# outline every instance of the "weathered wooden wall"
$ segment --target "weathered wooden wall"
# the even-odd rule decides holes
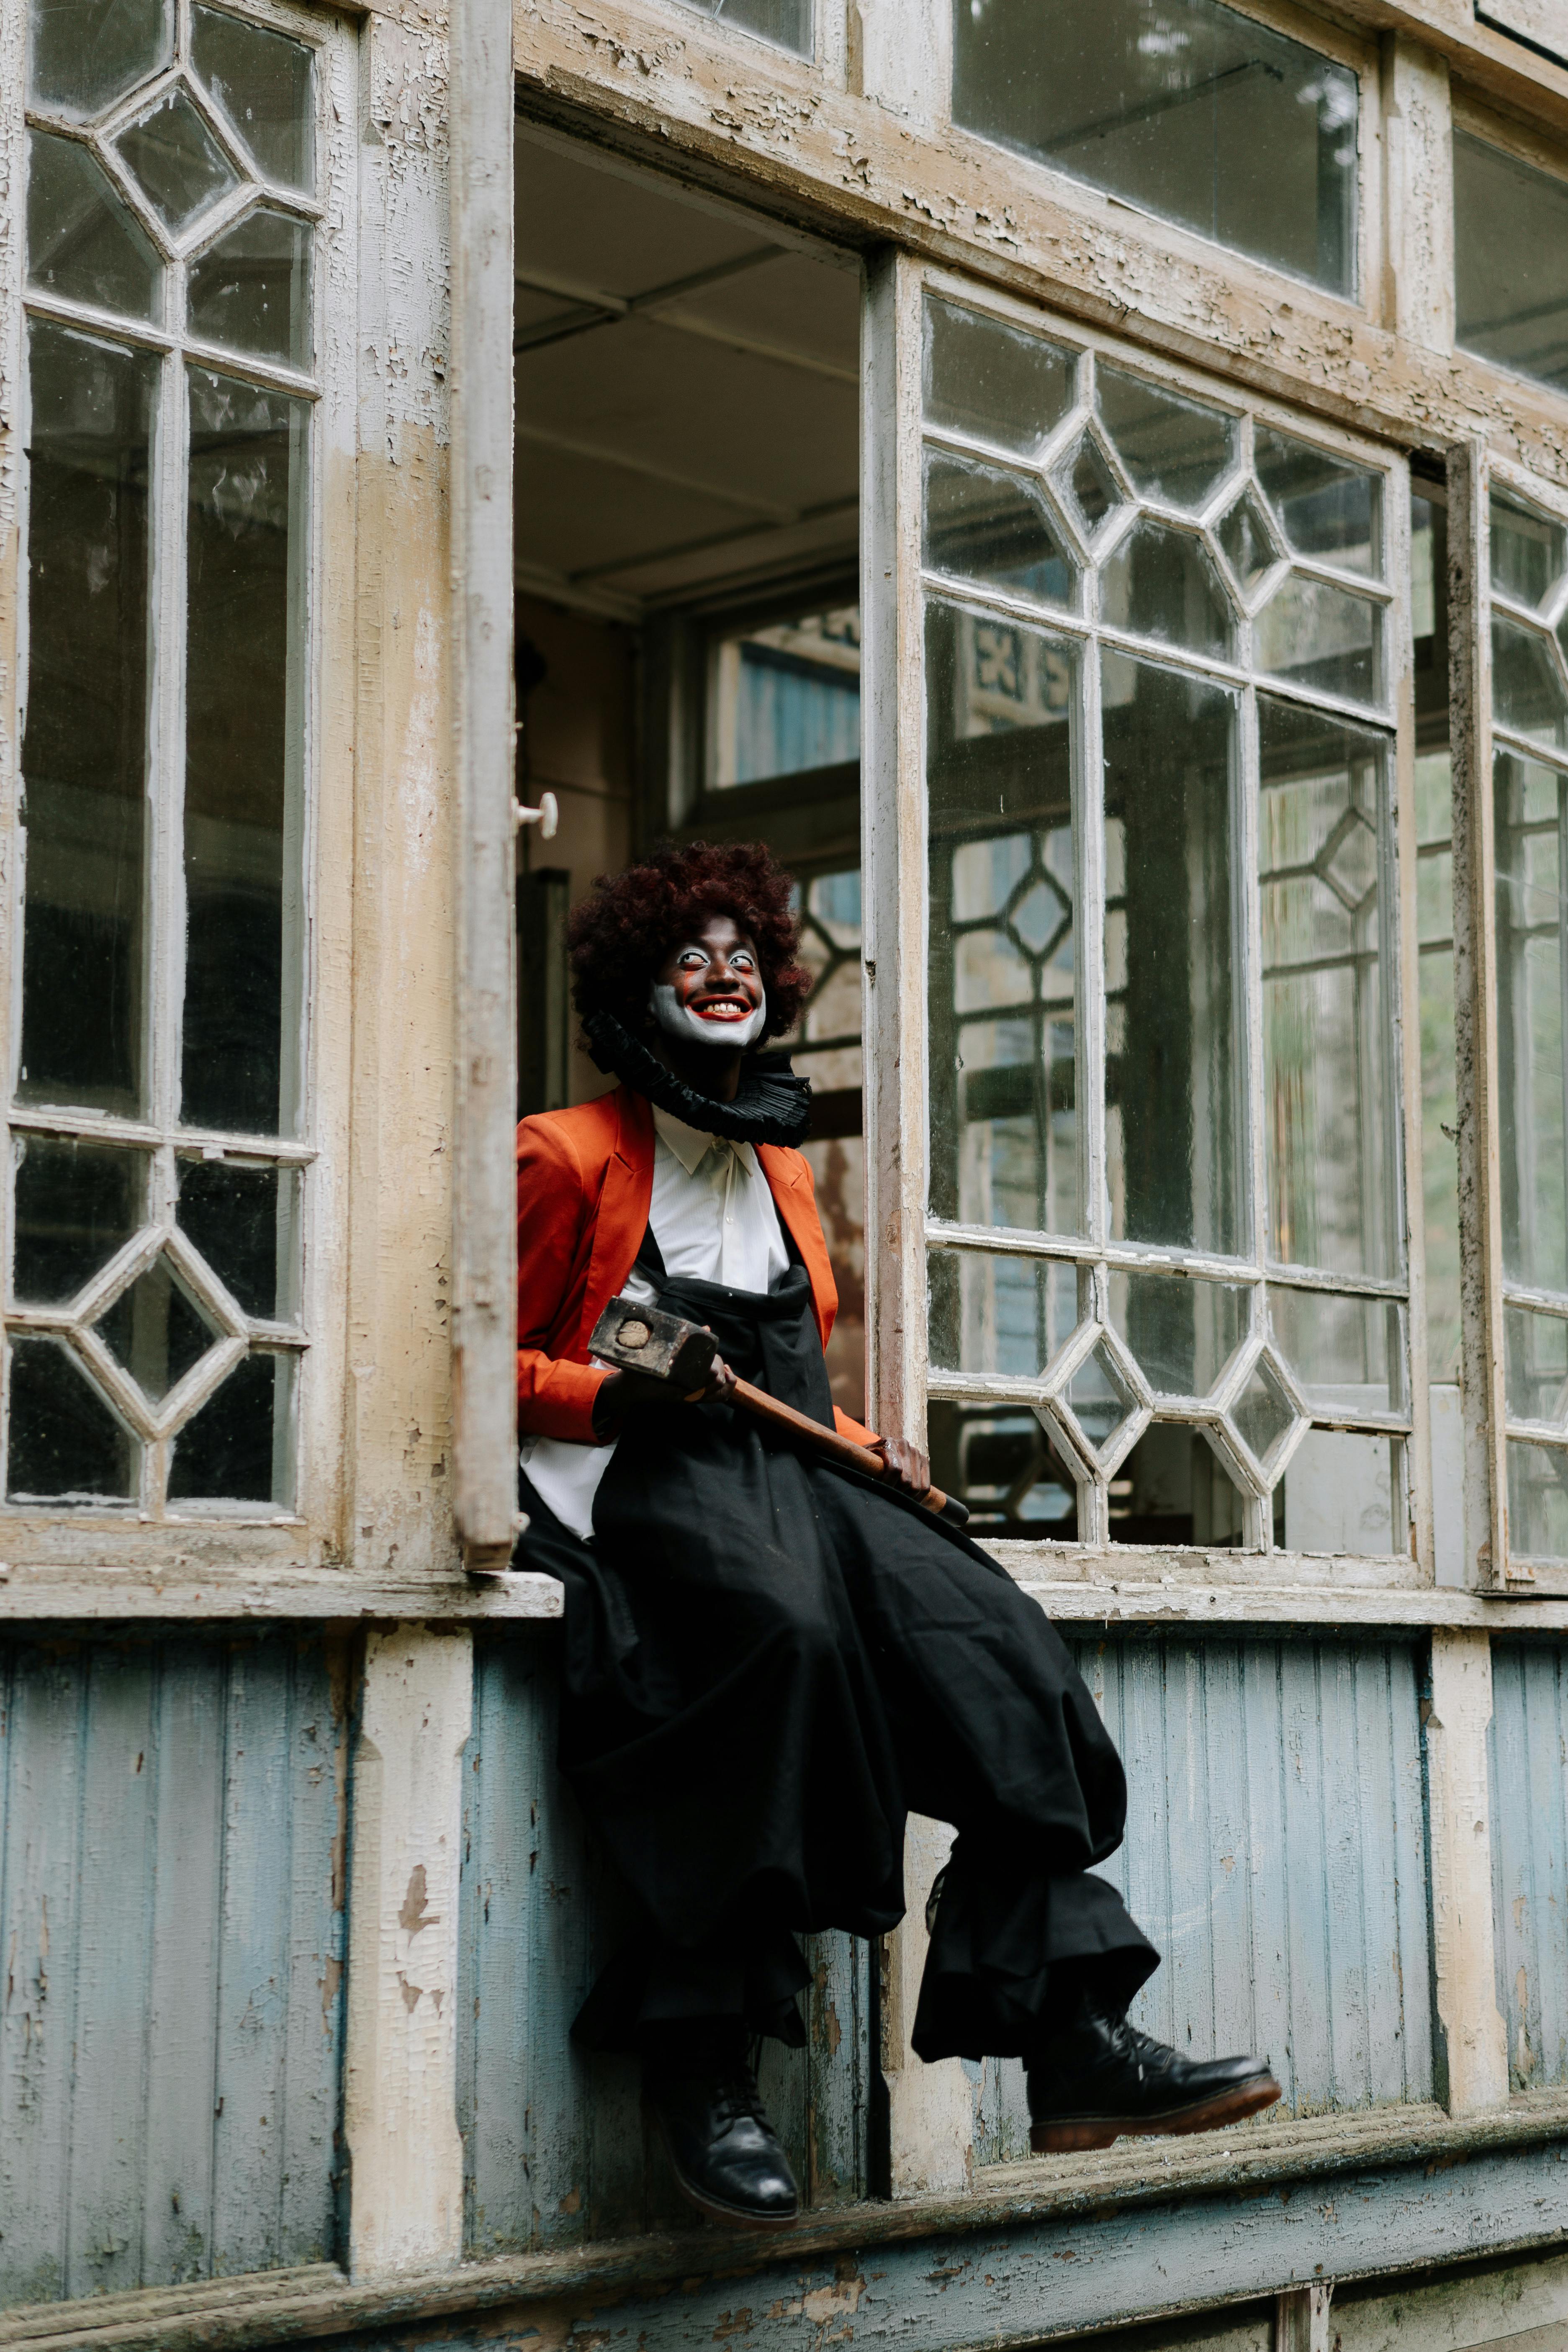
[[[660,2148],[645,2135],[636,2061],[583,2054],[568,2040],[574,2011],[621,1930],[623,1908],[554,1766],[560,1628],[548,1625],[487,1633],[475,1642],[474,1731],[466,1755],[459,1980],[458,2116],[466,2145],[467,2248],[475,2256],[637,2231],[686,2218]],[[807,2000],[809,2047],[797,2054],[766,2044],[762,2085],[803,2185],[818,2206],[864,2196],[869,2040],[867,1948],[837,1936],[806,1939],[815,1980]]]
[[[1249,1640],[1177,1637],[1078,1643],[1074,1653],[1121,1752],[1132,1792],[1126,1844],[1104,1868],[1164,1957],[1132,2012],[1142,2029],[1195,2056],[1256,2050],[1269,2056],[1296,2114],[1432,2097],[1431,1985],[1416,1646],[1385,1640]],[[1021,2066],[987,2061],[977,2085],[976,2161],[1011,2160],[1027,2154],[1027,2116]]]
[[[1568,1650],[1563,1643],[1497,1641],[1492,1648],[1493,1710],[1489,1748],[1495,1944],[1499,2005],[1507,2027],[1510,2084],[1517,2091],[1568,2080],[1568,1691],[1563,1684]]]
[[[330,2258],[336,2246],[346,1792],[346,1657],[320,1637],[279,1634],[132,1639],[11,1638],[0,1657],[0,2305],[121,2290]]]

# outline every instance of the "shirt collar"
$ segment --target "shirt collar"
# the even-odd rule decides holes
[[[685,1124],[658,1105],[653,1106],[653,1117],[656,1131],[689,1175],[694,1173],[711,1150],[732,1151],[743,1169],[751,1170],[752,1155],[750,1145],[703,1132]]]

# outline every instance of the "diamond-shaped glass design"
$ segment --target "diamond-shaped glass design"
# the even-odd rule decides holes
[[[78,1503],[103,1499],[130,1500],[135,1495],[139,1451],[128,1431],[109,1407],[78,1358],[58,1339],[30,1335],[13,1338],[10,1354],[6,1491],[10,1499]]]
[[[115,145],[170,234],[180,235],[210,206],[239,184],[238,176],[184,85],[177,82],[118,137]]]
[[[1540,636],[1494,612],[1492,628],[1494,718],[1504,725],[1556,749],[1568,746],[1568,693],[1549,637]]]
[[[1247,488],[1226,513],[1218,526],[1218,538],[1232,571],[1249,599],[1279,558],[1255,493]]]
[[[1235,1425],[1258,1461],[1262,1464],[1297,1420],[1296,1409],[1267,1353],[1258,1358],[1231,1413]]]
[[[1066,1385],[1065,1399],[1087,1437],[1097,1450],[1102,1454],[1137,1409],[1137,1402],[1105,1338],[1102,1334]]]
[[[1191,510],[1201,505],[1235,457],[1236,419],[1102,363],[1096,363],[1096,386],[1098,409],[1125,470],[1142,495]]]
[[[180,1281],[167,1256],[162,1254],[116,1299],[95,1327],[112,1354],[155,1404],[197,1364],[219,1335]]]
[[[313,131],[314,127],[313,57],[308,47],[275,30],[246,21],[223,10],[196,5],[192,11],[192,61],[195,71],[247,143],[261,171],[274,181],[309,194],[314,186]]]
[[[1013,909],[1011,925],[1026,951],[1037,956],[1043,954],[1071,921],[1071,908],[1066,898],[1048,877],[1039,876]]]
[[[1083,433],[1068,454],[1058,464],[1053,475],[1055,486],[1086,537],[1091,537],[1107,516],[1122,502],[1109,464],[1090,434]]]
[[[1349,912],[1358,911],[1375,889],[1377,878],[1377,844],[1371,821],[1358,807],[1346,811],[1334,827],[1316,863],[1316,869]]]

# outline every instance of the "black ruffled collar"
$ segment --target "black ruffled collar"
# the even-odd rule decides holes
[[[752,1060],[743,1064],[736,1100],[725,1103],[696,1090],[667,1068],[613,1013],[601,1010],[584,1016],[583,1028],[592,1059],[600,1070],[615,1076],[654,1104],[697,1130],[750,1143],[798,1147],[805,1138],[810,1117],[810,1082],[774,1062],[763,1066]]]

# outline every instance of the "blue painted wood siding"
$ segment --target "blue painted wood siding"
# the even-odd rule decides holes
[[[1127,1842],[1104,1868],[1164,1957],[1132,2011],[1143,2030],[1196,2057],[1254,2050],[1271,2058],[1289,2107],[1301,2114],[1432,2096],[1432,2008],[1416,1647],[1398,1641],[1169,1639],[1074,1643],[1075,1656],[1123,1757],[1131,1786]],[[1011,2160],[1027,2153],[1027,2116],[1020,2065],[993,2061],[975,2068],[977,2160]]]
[[[341,2063],[346,1659],[318,1639],[278,1635],[161,1640],[22,1639],[0,1643],[0,2305],[134,2288],[328,2258],[335,2250]]]
[[[1568,2080],[1568,1643],[1495,1641],[1492,1645],[1493,1713],[1489,1737],[1489,1778],[1498,2004],[1507,2028],[1511,2082],[1517,2091]]]
[[[689,2220],[659,2148],[646,2136],[635,2060],[582,2054],[568,2039],[575,2010],[624,1927],[624,1911],[555,1767],[559,1627],[543,1625],[476,1637],[473,1733],[466,1756],[460,1938],[458,2116],[466,2149],[467,2242],[474,2255],[568,2243]],[[864,2195],[869,2041],[868,1948],[840,1935],[804,1939],[815,1979],[806,2001],[809,2048],[795,2053],[766,2044],[761,2084],[805,2189],[818,2206]]]

